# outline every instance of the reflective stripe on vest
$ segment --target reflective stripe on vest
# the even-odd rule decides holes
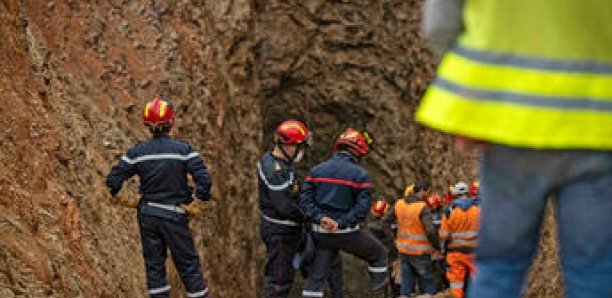
[[[451,240],[448,245],[450,249],[451,248],[455,248],[464,247],[472,248],[476,247],[478,243],[477,240],[467,240],[455,239],[451,239]]]
[[[403,252],[406,254],[417,254],[421,253],[421,254],[425,253],[429,253],[433,249],[431,245],[427,244],[421,245],[410,245],[402,243],[398,241],[396,241],[396,245],[399,251],[401,252],[405,251],[409,251],[410,253]]]
[[[612,9],[612,0],[592,0],[587,6],[575,1],[535,0],[491,1],[466,0],[464,15],[466,28],[459,40],[456,48],[445,56],[439,67],[437,80],[428,90],[417,113],[418,121],[446,132],[518,147],[560,149],[612,149],[612,28],[609,24],[608,14]],[[578,29],[569,23],[586,24]],[[567,16],[572,16],[574,22],[567,22]]]
[[[398,229],[396,240],[396,246],[399,252],[408,255],[420,255],[430,253],[433,249],[428,239],[423,225],[420,220],[420,214],[423,209],[426,206],[424,202],[414,202],[408,203],[403,199],[396,202],[395,207],[395,213],[397,221]]]
[[[427,236],[425,235],[414,235],[410,234],[398,233],[397,236],[399,238],[407,239],[412,240],[427,240]]]

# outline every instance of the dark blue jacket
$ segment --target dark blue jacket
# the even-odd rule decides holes
[[[366,171],[356,163],[356,159],[347,153],[340,152],[333,155],[331,159],[319,164],[312,168],[302,187],[299,205],[308,219],[315,223],[319,224],[322,217],[327,216],[337,221],[339,228],[354,227],[364,220],[370,209],[371,185]]]
[[[210,199],[211,178],[201,157],[191,146],[183,142],[175,140],[164,134],[154,136],[151,140],[138,144],[131,148],[111,170],[105,181],[112,195],[116,195],[120,190],[124,181],[135,175],[140,175],[140,192],[143,201],[147,201],[172,205],[177,205],[191,201],[192,191],[187,183],[187,173],[191,174],[195,184],[195,194],[197,198],[206,201]]]
[[[262,157],[258,165],[259,197],[260,209],[265,216],[279,220],[288,220],[298,222],[304,221],[305,219],[297,204],[299,196],[299,186],[293,170],[288,163],[274,156],[271,152],[267,152]]]

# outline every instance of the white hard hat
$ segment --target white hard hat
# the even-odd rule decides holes
[[[462,195],[467,194],[469,190],[469,186],[464,182],[459,182],[455,184],[454,189],[454,193],[457,195]]]

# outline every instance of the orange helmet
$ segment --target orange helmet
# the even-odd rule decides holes
[[[473,182],[469,187],[468,193],[470,197],[477,197],[479,192],[480,184],[478,180],[477,180]]]
[[[354,129],[350,128],[341,134],[334,146],[334,150],[337,151],[341,150],[343,147],[347,147],[360,157],[366,156],[369,151],[369,146],[372,142],[371,138],[367,132],[362,133]]]
[[[384,216],[389,209],[389,205],[386,200],[382,199],[379,199],[372,204],[371,211],[372,214],[377,217],[381,217]]]
[[[146,125],[154,128],[163,126],[167,127],[171,127],[174,123],[175,117],[172,105],[169,102],[158,97],[157,97],[152,101],[148,102],[145,106],[143,113],[143,120]]]
[[[436,209],[442,205],[442,200],[439,195],[435,194],[432,194],[427,198],[425,202],[427,206],[431,209]]]
[[[276,129],[274,133],[274,141],[276,144],[287,145],[297,145],[301,144],[312,145],[312,136],[308,128],[305,124],[300,121],[296,120],[286,120],[279,125]]]

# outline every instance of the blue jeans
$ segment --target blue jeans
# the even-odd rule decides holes
[[[407,255],[399,253],[400,260],[402,283],[401,282],[400,293],[402,295],[409,296],[414,293],[415,279],[418,275],[420,293],[435,294],[436,292],[436,283],[433,270],[433,264],[430,255]]]
[[[511,298],[520,297],[527,272],[537,248],[547,197],[554,196],[555,212],[557,222],[561,262],[565,284],[565,297],[577,298],[612,297],[612,200],[612,152],[571,150],[534,150],[492,145],[483,152],[481,170],[482,211],[478,247],[476,253],[476,273],[474,283],[468,293],[468,297],[491,298]]]

